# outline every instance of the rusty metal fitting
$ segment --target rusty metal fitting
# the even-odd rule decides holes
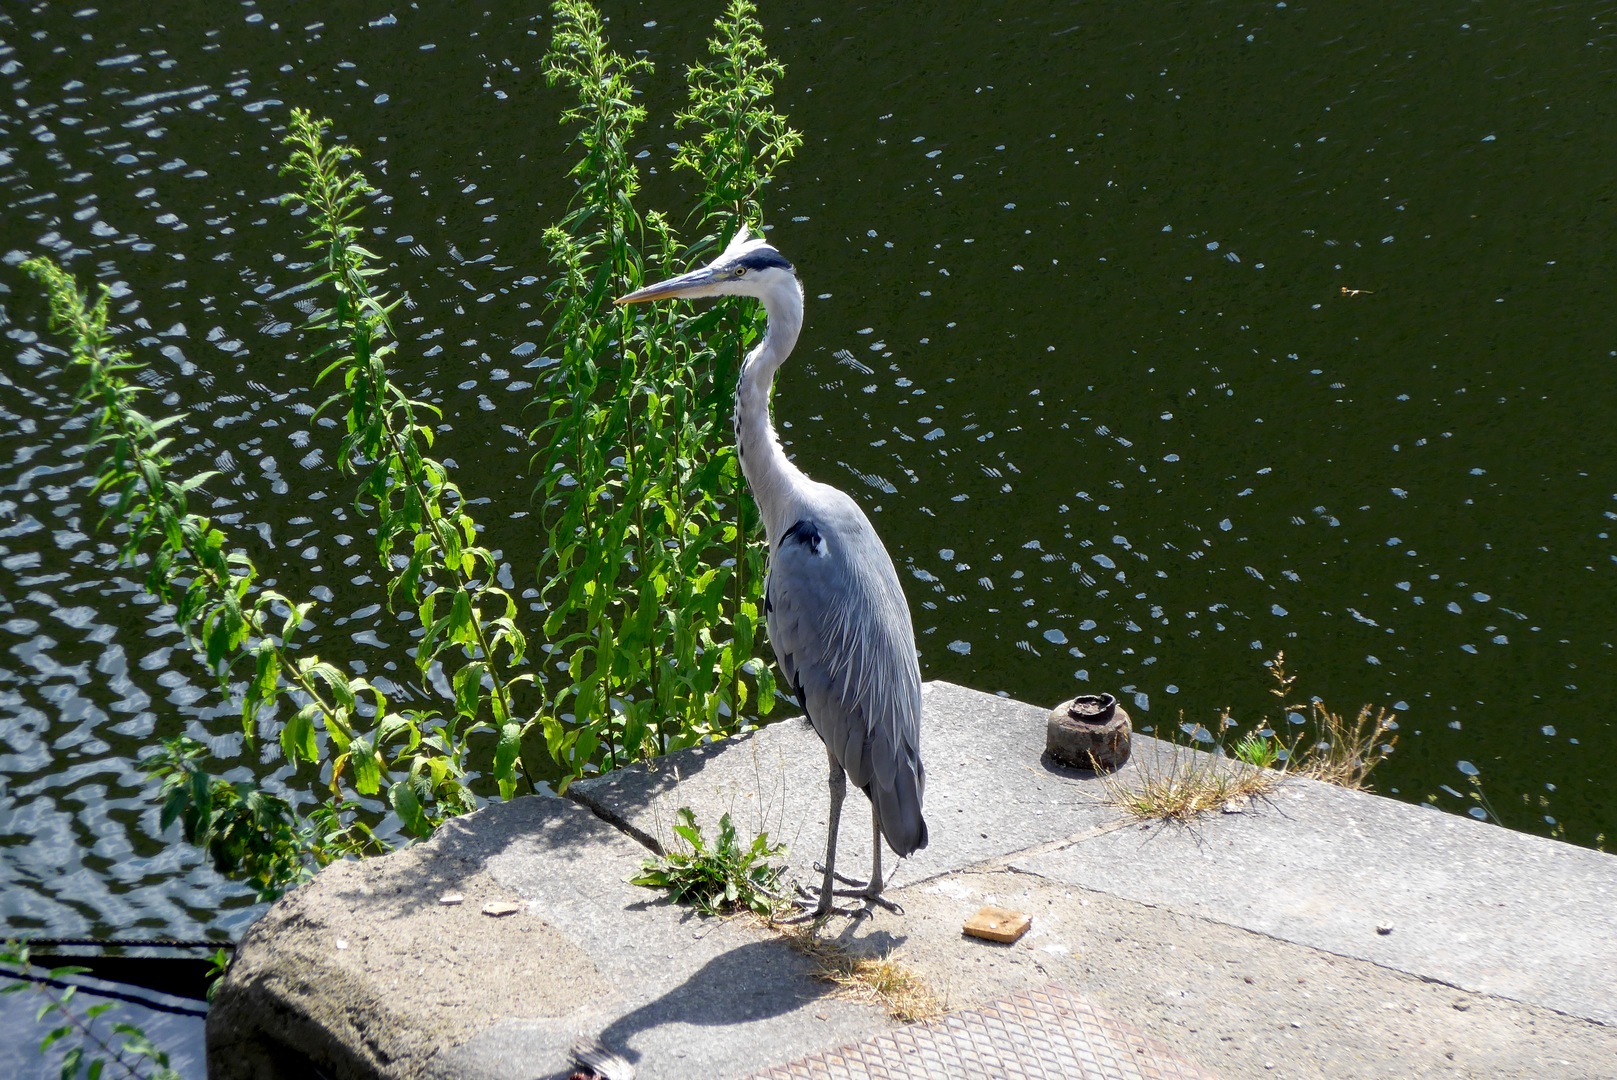
[[[1129,758],[1132,729],[1128,714],[1119,706],[1113,694],[1083,694],[1059,705],[1050,713],[1047,725],[1047,753],[1058,763],[1107,773],[1122,766]]]

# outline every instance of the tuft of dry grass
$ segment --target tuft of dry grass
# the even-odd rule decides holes
[[[1288,774],[1307,777],[1355,790],[1368,789],[1370,773],[1392,752],[1397,740],[1395,714],[1366,705],[1350,720],[1332,710],[1318,696],[1300,704],[1291,703],[1296,676],[1287,674],[1283,650],[1268,665],[1274,685],[1269,687],[1284,715],[1303,717],[1296,736],[1289,743],[1276,731],[1285,724],[1261,724],[1226,748],[1236,724],[1227,708],[1219,715],[1216,734],[1196,727],[1197,734],[1208,742],[1211,752],[1196,752],[1194,748],[1175,743],[1165,768],[1143,761],[1133,772],[1130,784],[1114,777],[1104,782],[1107,800],[1137,816],[1183,821],[1245,797],[1267,794]],[[1181,713],[1181,729],[1188,728]]]
[[[1308,719],[1319,734],[1319,740],[1295,756],[1295,761],[1288,771],[1354,790],[1366,790],[1369,786],[1369,776],[1375,767],[1391,753],[1398,738],[1392,729],[1396,717],[1383,708],[1361,707],[1353,721],[1345,721],[1341,715],[1331,712],[1322,700],[1314,699],[1308,703]]]
[[[1312,732],[1313,741],[1304,745],[1307,734],[1298,737],[1288,749],[1286,771],[1355,790],[1368,789],[1370,772],[1393,751],[1396,744],[1396,716],[1385,709],[1362,705],[1352,722],[1332,711],[1320,697],[1314,697],[1304,704],[1288,704],[1297,677],[1286,673],[1284,651],[1280,650],[1269,666],[1274,685],[1270,689],[1285,713],[1295,712],[1305,717],[1304,733]]]
[[[890,954],[879,957],[859,955],[836,943],[819,938],[811,927],[782,930],[783,935],[794,950],[812,959],[817,965],[817,977],[834,984],[843,992],[881,1004],[893,1019],[907,1024],[937,1017],[946,1011],[946,1006],[914,971],[894,960]]]
[[[1246,763],[1175,745],[1165,767],[1143,761],[1133,770],[1132,782],[1125,782],[1114,774],[1103,781],[1107,801],[1141,818],[1185,821],[1243,798],[1265,795],[1278,784],[1282,774]]]

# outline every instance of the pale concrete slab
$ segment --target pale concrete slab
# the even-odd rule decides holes
[[[953,1009],[966,1009],[1053,981],[1096,1003],[1210,1072],[1221,1076],[1308,1080],[1331,1078],[1518,1078],[1572,1080],[1617,1076],[1617,1029],[1542,1007],[1456,988],[1373,963],[1276,939],[1222,922],[1017,871],[996,870],[948,874],[895,892],[906,911],[902,918],[880,911],[858,927],[834,927],[853,948],[887,951],[922,978]],[[963,938],[960,927],[970,913],[989,903],[1030,914],[1033,926],[1014,946]]]
[[[1287,941],[1369,961],[1469,990],[1528,1002],[1609,1024],[1617,1023],[1617,857],[1309,780],[1291,779],[1244,814],[1210,814],[1187,826],[1159,824],[1118,830],[1066,848],[1012,861],[1013,868],[1039,877],[1163,906]]]

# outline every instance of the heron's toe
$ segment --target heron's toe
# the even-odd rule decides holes
[[[831,875],[836,881],[857,889],[868,889],[870,883],[866,880],[856,879],[833,871]],[[823,876],[826,872],[826,868],[823,863],[817,862],[813,865],[814,872]]]

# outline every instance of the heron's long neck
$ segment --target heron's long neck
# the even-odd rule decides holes
[[[786,499],[794,479],[801,483],[804,475],[786,458],[770,418],[770,392],[776,374],[796,343],[803,322],[803,302],[799,285],[793,296],[784,291],[763,298],[767,316],[766,336],[745,359],[737,385],[734,423],[742,471],[762,514],[771,550],[793,521],[785,519],[794,511]]]

